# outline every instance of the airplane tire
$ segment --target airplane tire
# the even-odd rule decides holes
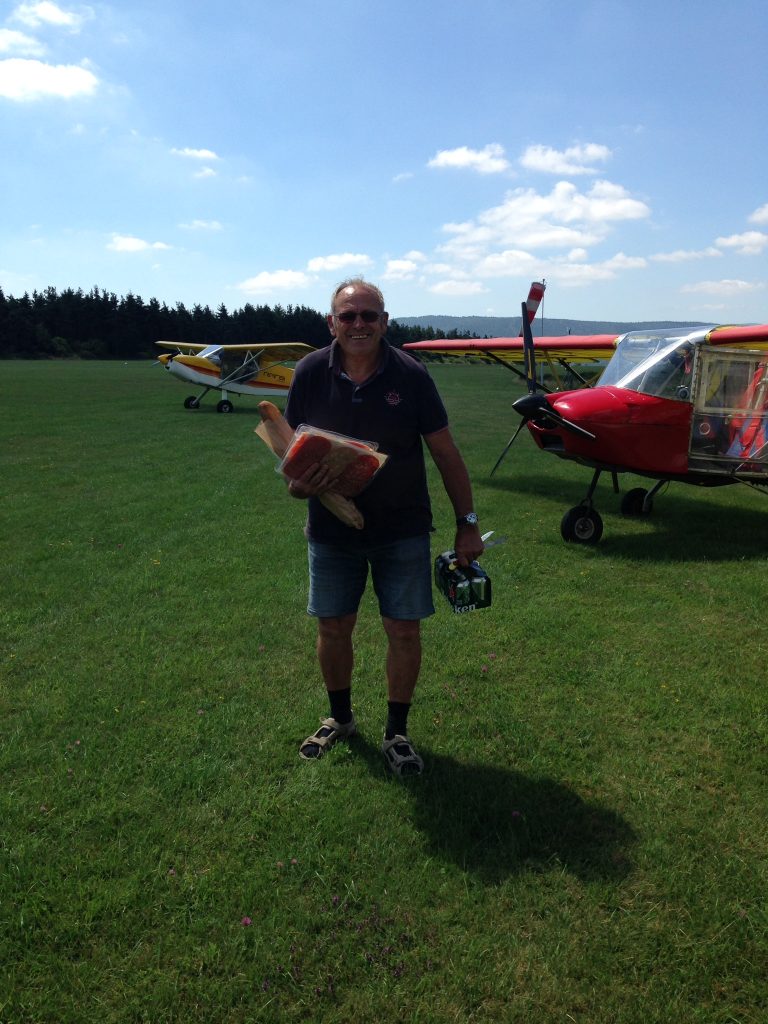
[[[200,403],[198,398],[195,396],[190,396],[185,399],[184,404],[185,409],[195,409],[199,408]]]
[[[603,529],[603,523],[599,513],[585,505],[581,505],[573,508],[566,512],[561,522],[561,536],[567,542],[594,545],[598,543],[602,535]]]
[[[217,403],[216,409],[218,413],[232,413],[234,410],[234,406],[230,401],[226,400],[222,400]]]
[[[627,492],[622,498],[620,507],[621,513],[625,516],[645,516],[651,513],[653,506],[652,500],[648,505],[647,510],[644,510],[643,505],[647,494],[647,490],[643,488],[634,488]]]

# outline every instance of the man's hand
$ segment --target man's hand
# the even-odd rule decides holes
[[[484,549],[484,545],[480,533],[479,526],[475,524],[466,524],[457,528],[454,545],[454,549],[459,567],[465,568],[474,560],[480,557]]]
[[[301,476],[288,481],[288,491],[294,497],[306,499],[312,496],[318,496],[330,489],[340,472],[338,468],[333,468],[320,462],[315,462],[309,466]]]

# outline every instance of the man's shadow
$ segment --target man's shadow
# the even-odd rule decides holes
[[[425,764],[424,774],[417,778],[391,779],[392,784],[405,785],[413,802],[415,823],[425,837],[432,854],[479,876],[485,882],[494,883],[518,872],[563,868],[583,880],[620,880],[631,871],[629,851],[636,837],[630,825],[615,811],[580,797],[574,790],[551,779],[529,776],[510,768],[461,761],[420,748]],[[387,774],[379,748],[359,734],[349,740],[354,752],[365,759],[371,772],[380,778]]]

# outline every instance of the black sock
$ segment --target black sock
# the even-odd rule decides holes
[[[411,704],[406,702],[388,701],[388,713],[385,734],[385,739],[390,740],[396,735],[407,736],[407,720]]]
[[[351,687],[341,690],[328,691],[331,715],[339,724],[347,724],[352,720],[351,699]]]

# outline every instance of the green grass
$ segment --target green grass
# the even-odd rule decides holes
[[[586,493],[588,472],[539,453],[523,434],[493,479],[488,471],[514,428],[512,375],[494,366],[434,368],[472,475],[483,526],[509,537],[483,559],[495,587],[492,608],[456,618],[442,599],[425,627],[425,660],[410,727],[428,768],[423,778],[399,783],[386,777],[378,750],[384,714],[382,634],[373,600],[366,598],[359,625],[354,697],[362,734],[317,764],[300,763],[296,747],[326,708],[314,656],[314,623],[306,617],[302,505],[288,498],[255,428],[255,403],[242,399],[234,416],[182,410],[184,394],[148,363],[4,363],[2,369],[2,616],[0,620],[0,1022],[215,1022],[377,1021],[620,1024],[762,1024],[768,1017],[768,906],[765,671],[768,552],[765,498],[742,487],[700,492],[673,485],[645,521],[623,519],[608,485],[596,494],[606,533],[596,549],[564,544],[559,537],[560,515]],[[452,511],[432,470],[437,554],[452,542]]]

